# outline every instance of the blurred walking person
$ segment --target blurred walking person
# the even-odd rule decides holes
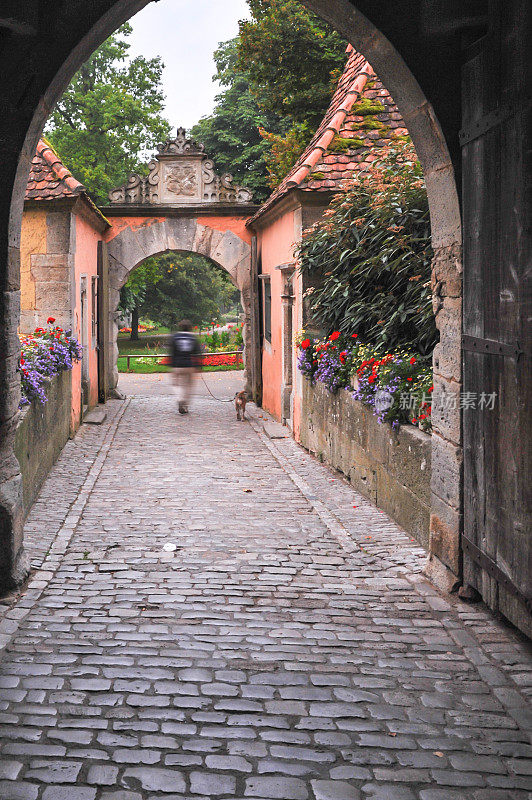
[[[173,369],[173,379],[177,394],[179,413],[184,414],[188,413],[189,405],[193,390],[195,373],[199,371],[201,349],[199,341],[196,335],[191,332],[192,326],[190,320],[184,319],[179,324],[179,331],[172,336],[171,355],[171,361]]]

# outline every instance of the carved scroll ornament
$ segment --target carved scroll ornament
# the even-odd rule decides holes
[[[214,163],[204,152],[204,146],[186,137],[185,128],[178,128],[176,137],[158,146],[158,153],[149,164],[149,174],[145,176],[134,174],[129,177],[127,183],[110,191],[109,196],[111,204],[130,204],[135,205],[156,204],[175,205],[191,203],[248,203],[252,201],[252,192],[247,188],[234,185],[232,176],[228,173],[218,176],[215,171]]]

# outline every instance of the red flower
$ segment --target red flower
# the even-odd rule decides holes
[[[368,379],[368,383],[373,383],[375,381],[376,377],[373,373],[372,375],[370,375]]]
[[[412,380],[412,378],[411,377],[407,377],[407,380],[411,382]]]
[[[301,342],[301,348],[303,349],[307,349],[311,344],[311,343],[310,339],[306,339]]]
[[[430,393],[432,392],[434,387],[432,385],[428,390],[429,394]]]
[[[416,363],[416,358],[414,357],[413,356],[410,360],[410,364],[412,365]]]
[[[352,334],[351,337],[352,338],[357,338],[358,336],[358,334],[354,333],[356,334]]]
[[[334,341],[339,338],[340,334],[340,332],[339,331],[335,331],[329,336],[329,340]]]
[[[21,354],[20,360],[20,364],[22,367],[25,363],[25,361],[23,355],[24,354]]]
[[[51,317],[50,316],[47,320],[47,324],[52,324],[56,321],[55,318]]]

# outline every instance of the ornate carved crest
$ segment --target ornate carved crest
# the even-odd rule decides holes
[[[159,145],[157,155],[148,165],[149,171],[148,176],[132,175],[124,185],[108,192],[111,204],[154,204],[167,205],[227,203],[248,203],[252,201],[252,192],[247,188],[233,185],[233,178],[228,172],[219,177],[215,172],[214,163],[204,152],[204,146],[186,137],[185,128],[178,128],[176,137]]]

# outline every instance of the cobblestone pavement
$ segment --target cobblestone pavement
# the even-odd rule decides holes
[[[289,439],[269,440],[261,430],[263,413],[253,408],[251,422],[237,423],[232,406],[201,396],[188,417],[179,417],[173,396],[139,390],[130,400],[110,402],[108,421],[99,428],[84,426],[61,456],[27,522],[27,542],[36,571],[24,593],[0,621],[0,644],[5,646],[0,667],[0,800],[173,800],[217,798],[259,800],[522,800],[532,797],[532,765],[527,702],[532,688],[530,646],[481,607],[442,598],[421,575],[423,552],[395,524]]]

